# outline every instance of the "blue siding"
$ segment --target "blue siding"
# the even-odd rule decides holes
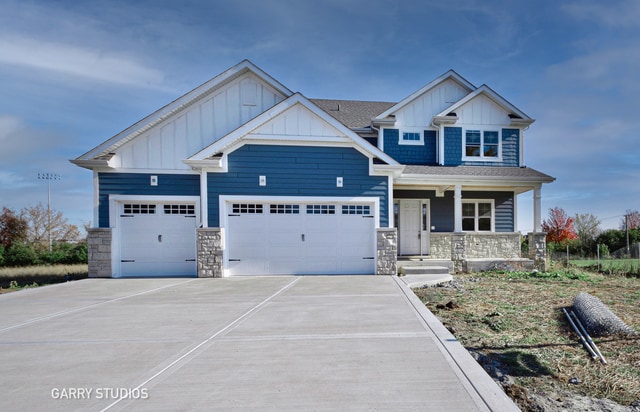
[[[429,199],[431,208],[431,226],[435,226],[434,232],[454,232],[454,199],[452,191],[445,192],[445,197],[435,197],[435,191],[402,190],[398,190],[394,192],[394,200],[405,198],[412,199]],[[513,232],[515,227],[514,222],[515,213],[514,192],[509,192],[462,191],[462,199],[493,199],[495,207],[495,232]]]
[[[157,174],[135,173],[99,173],[99,227],[109,227],[109,206],[108,197],[113,194],[122,195],[147,195],[180,196],[200,196],[200,176],[193,174]],[[150,186],[150,175],[158,176],[158,186]]]
[[[380,227],[388,227],[388,179],[383,176],[369,176],[369,159],[354,149],[350,148],[256,145],[245,145],[228,155],[228,173],[208,173],[208,212],[209,226],[219,226],[219,195],[291,196],[342,196],[353,197],[357,196],[376,197],[380,198]],[[342,188],[336,187],[336,177],[344,177],[344,184]],[[258,185],[260,175],[266,176],[267,184],[263,187]]]
[[[462,128],[458,127],[444,127],[444,165],[449,166],[458,165],[462,164]]]
[[[464,165],[495,166],[508,166],[517,167],[520,165],[519,158],[519,139],[520,129],[502,129],[502,162],[485,162],[487,161],[479,162],[463,162]]]
[[[437,163],[436,159],[437,151],[436,147],[437,141],[437,136],[436,131],[428,130],[424,130],[424,145],[407,145],[399,144],[399,129],[383,129],[384,148],[384,152],[392,157],[401,164],[412,165],[434,165]]]

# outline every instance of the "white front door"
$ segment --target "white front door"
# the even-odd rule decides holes
[[[399,255],[421,255],[428,254],[429,248],[429,205],[428,200],[410,199],[399,199],[399,224],[398,229],[400,241],[399,244]]]

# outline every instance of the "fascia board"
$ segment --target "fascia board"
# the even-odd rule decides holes
[[[384,112],[374,118],[374,121],[381,121],[390,115],[396,112],[404,107],[423,94],[434,88],[441,83],[449,79],[451,79],[455,81],[465,88],[470,92],[474,91],[476,88],[473,84],[469,82],[453,70],[450,70],[415,92],[408,96],[404,99]]]
[[[77,158],[79,160],[88,160],[106,151],[110,151],[115,146],[124,141],[128,141],[145,132],[153,127],[165,119],[190,106],[203,97],[237,76],[247,72],[251,72],[264,81],[275,90],[286,96],[290,96],[294,93],[275,79],[246,59],[211,79],[146,117],[89,151]]]
[[[534,184],[550,183],[556,180],[551,177],[547,179],[543,178],[529,177],[493,177],[489,178],[482,176],[439,175],[409,174],[402,174],[395,182],[399,184],[422,184],[426,183],[449,184],[463,184],[466,182],[471,182],[475,184],[498,185],[511,186],[521,184],[529,185]]]

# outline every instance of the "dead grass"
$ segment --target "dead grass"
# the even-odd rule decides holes
[[[10,268],[0,268],[0,293],[4,293],[19,290],[25,287],[33,287],[46,284],[60,283],[71,280],[86,278],[88,274],[88,264],[76,264],[74,265],[57,265],[37,266]]]
[[[591,359],[570,327],[560,308],[570,306],[578,292],[584,291],[600,298],[611,310],[636,331],[640,331],[640,279],[577,272],[533,275],[522,273],[460,275],[457,280],[462,289],[440,287],[420,289],[414,291],[468,350],[484,355],[483,359],[496,363],[520,386],[530,391],[566,390],[585,396],[610,399],[627,406],[640,399],[640,339],[636,337],[606,337],[593,339],[609,363],[605,365]],[[520,407],[524,410],[531,409],[520,401]]]

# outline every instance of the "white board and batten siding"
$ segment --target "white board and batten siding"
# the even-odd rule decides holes
[[[459,119],[455,124],[460,126],[497,125],[502,126],[509,125],[511,121],[509,117],[509,112],[489,98],[481,94],[456,109],[456,113]]]
[[[290,136],[298,140],[302,137],[311,137],[334,138],[346,139],[346,135],[322,119],[303,105],[298,103],[289,108],[268,122],[252,131],[247,137],[264,136],[283,137]]]
[[[111,162],[114,167],[124,169],[148,169],[186,170],[190,168],[181,161],[186,159],[280,102],[286,97],[269,86],[253,74],[248,73],[218,89],[211,94],[156,126],[119,148]]]
[[[397,126],[406,127],[424,127],[430,125],[433,117],[448,107],[468,94],[468,91],[455,81],[451,80],[447,80],[423,94],[395,113]]]

